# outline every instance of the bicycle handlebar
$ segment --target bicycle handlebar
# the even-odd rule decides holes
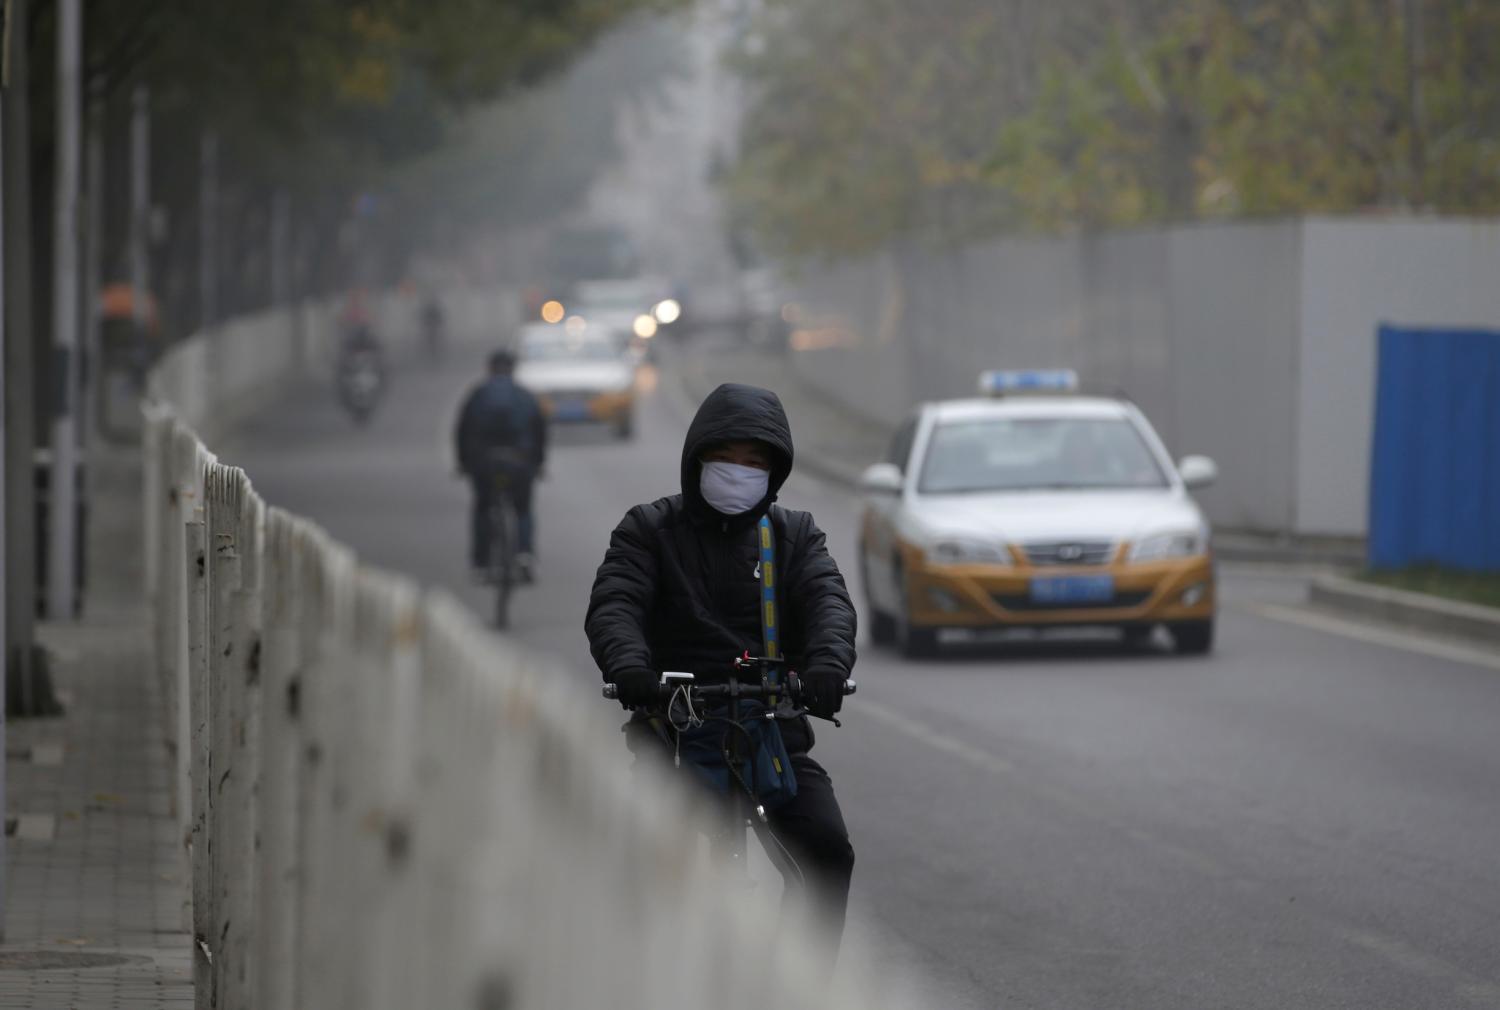
[[[800,682],[791,674],[786,685],[743,683],[731,678],[729,682],[720,684],[664,683],[658,685],[659,700],[668,701],[680,688],[685,688],[693,700],[724,697],[743,698],[754,700],[783,695],[795,698],[800,695]],[[603,698],[614,700],[618,699],[618,685],[608,682],[603,685]],[[843,695],[848,696],[856,693],[857,685],[853,679],[846,679],[841,686]]]

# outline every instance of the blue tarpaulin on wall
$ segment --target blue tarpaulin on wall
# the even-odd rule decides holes
[[[1382,326],[1379,331],[1379,352],[1370,496],[1369,561],[1374,568],[1395,568],[1430,562],[1464,569],[1500,571],[1500,331],[1442,330]]]

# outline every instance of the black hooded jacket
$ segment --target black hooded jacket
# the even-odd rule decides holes
[[[789,425],[781,403],[773,392],[748,385],[724,384],[707,396],[687,432],[681,462],[682,493],[632,508],[617,527],[593,585],[586,622],[592,654],[607,683],[629,671],[693,671],[700,682],[721,681],[732,672],[732,660],[747,651],[756,656],[763,653],[756,525],[768,509],[776,536],[781,652],[798,672],[828,671],[847,679],[855,660],[856,613],[840,573],[811,514],[771,506],[793,466],[793,449]],[[701,498],[699,455],[709,446],[734,440],[759,440],[772,446],[773,460],[767,496],[750,511],[725,518]]]
[[[454,431],[455,454],[461,469],[470,476],[488,478],[491,468],[488,455],[496,449],[514,449],[526,463],[533,475],[545,465],[547,446],[547,422],[534,395],[514,381],[510,375],[493,375],[472,389],[462,405]]]

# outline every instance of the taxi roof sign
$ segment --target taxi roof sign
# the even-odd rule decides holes
[[[980,373],[979,390],[982,395],[995,396],[1024,392],[1076,392],[1079,386],[1078,375],[1073,369],[1050,369],[1046,370],[997,370]]]

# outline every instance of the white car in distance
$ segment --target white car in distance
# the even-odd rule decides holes
[[[580,317],[570,317],[559,324],[535,323],[524,326],[518,335],[516,381],[537,396],[544,413],[552,423],[598,423],[610,425],[621,440],[633,437],[637,365],[623,354],[616,340],[609,334],[589,325]]]

